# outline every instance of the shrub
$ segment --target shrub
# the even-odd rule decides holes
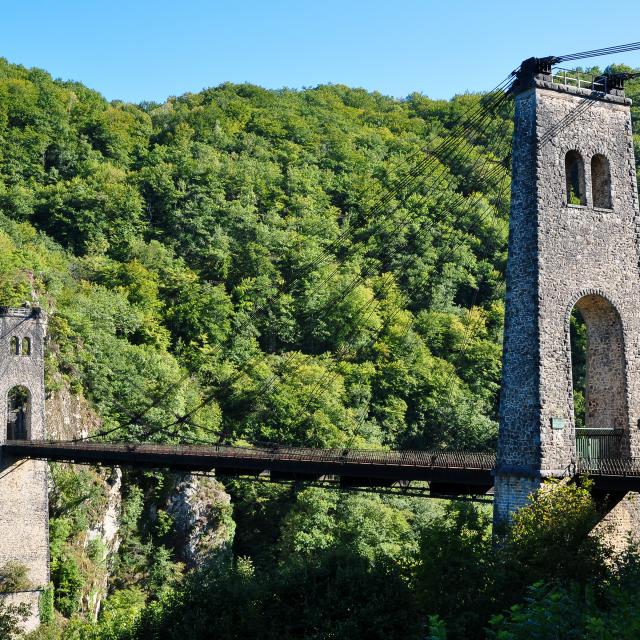
[[[30,590],[34,587],[28,576],[28,570],[26,566],[18,562],[10,561],[0,568],[0,593],[10,593]]]

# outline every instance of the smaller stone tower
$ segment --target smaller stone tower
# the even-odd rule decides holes
[[[3,596],[10,604],[25,602],[31,606],[32,614],[25,627],[28,631],[39,624],[39,593],[49,582],[48,499],[48,467],[46,461],[34,460],[14,460],[4,455],[0,460],[0,568],[8,562],[16,562],[26,566],[33,590]],[[47,321],[46,315],[41,309],[23,308],[0,308],[0,444],[9,439],[43,440],[45,436],[44,354]]]

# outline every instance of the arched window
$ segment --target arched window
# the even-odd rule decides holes
[[[598,154],[593,156],[591,163],[592,193],[593,197],[593,207],[612,209],[611,182],[610,164],[608,160],[604,155]]]
[[[31,341],[29,337],[24,337],[22,340],[22,347],[21,352],[23,356],[30,356],[31,354]]]
[[[577,151],[573,150],[568,152],[565,158],[565,165],[567,204],[586,206],[585,172],[583,159]]]
[[[20,351],[20,342],[18,337],[14,336],[13,336],[10,341],[10,353],[13,355],[19,355]]]
[[[30,432],[30,395],[28,390],[23,386],[15,386],[9,391],[7,401],[8,408],[7,431],[7,440],[25,440],[29,438]]]

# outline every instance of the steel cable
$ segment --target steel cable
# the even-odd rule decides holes
[[[505,94],[515,74],[513,71],[509,76],[490,92],[481,98],[479,104],[474,106],[469,112],[446,138],[438,144],[430,156],[423,157],[421,161],[410,169],[407,175],[397,181],[386,192],[383,197],[373,201],[373,207],[369,213],[370,218],[374,214],[380,212],[384,206],[391,202],[401,189],[411,188],[411,183],[417,179],[425,180],[425,176],[420,173],[432,163],[436,152],[442,153],[445,159],[452,161],[457,159],[456,153],[459,140],[454,134],[460,135],[466,132],[465,127],[485,124],[494,114],[484,112],[484,109],[498,109],[505,101]],[[125,425],[120,425],[77,440],[84,440],[97,437],[103,437],[130,426],[136,423],[163,400],[173,389],[175,385],[170,385],[157,399],[137,415],[135,419],[130,421]],[[310,272],[319,265],[321,261],[317,260],[301,270],[299,274],[289,283],[289,287],[305,274]],[[433,170],[441,170],[436,183],[432,188],[439,184],[447,172],[440,162]],[[251,312],[253,317],[265,308],[267,301]],[[269,303],[275,299],[276,293],[268,298]],[[325,248],[321,258],[328,254],[329,249]],[[338,237],[344,239],[347,229]],[[329,276],[325,276],[326,280],[335,274],[335,269]],[[248,318],[244,324],[250,324]],[[463,139],[464,144],[471,144]],[[385,224],[387,220],[383,220],[381,224]],[[396,205],[393,211],[400,205]],[[454,153],[450,155],[452,149]]]
[[[163,426],[166,428],[188,419],[196,413],[201,408],[210,402],[214,398],[206,398],[199,405],[182,417],[174,422]],[[266,388],[261,387],[258,393],[262,393],[265,391],[277,380],[278,376],[277,374],[273,374],[266,382]],[[316,356],[308,355],[302,357],[293,371],[296,371]],[[280,363],[286,366],[299,356],[298,352],[293,352],[285,358],[284,363]],[[457,200],[462,199],[464,202],[464,196],[455,192],[454,194],[449,196],[449,201],[444,203],[444,208],[453,200]],[[495,165],[492,170],[485,176],[485,180],[496,175],[500,172],[501,167]],[[360,310],[365,310],[373,304],[377,304],[376,299],[372,298],[365,305],[364,309]],[[425,228],[420,229],[420,233],[424,233],[424,231],[430,229],[438,220],[431,220],[432,224]],[[361,281],[365,278],[367,274],[360,276],[355,280]],[[486,159],[479,157],[476,162],[484,160],[486,164]],[[406,216],[402,223],[403,226],[407,224]],[[336,303],[336,300],[332,300],[332,305]],[[369,317],[373,311],[372,309],[367,317]],[[440,204],[439,200],[436,204]],[[354,284],[351,282],[350,286]]]

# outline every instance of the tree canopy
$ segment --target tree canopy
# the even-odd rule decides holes
[[[467,93],[443,102],[415,93],[401,100],[341,85],[273,91],[247,84],[226,84],[155,103],[108,102],[97,92],[0,59],[0,305],[38,304],[51,312],[46,374],[48,391],[69,390],[87,400],[107,438],[175,442],[278,443],[324,447],[493,449],[496,440],[510,177],[507,167],[512,125],[507,105],[478,131],[458,128],[459,118],[482,99]],[[68,638],[205,637],[215,625],[217,637],[338,638],[419,638],[430,625],[432,637],[481,637],[485,625],[499,638],[524,638],[523,614],[536,619],[547,606],[560,618],[579,600],[571,615],[591,634],[598,620],[613,620],[611,609],[594,605],[585,588],[601,557],[599,548],[581,547],[593,562],[572,586],[551,566],[575,567],[575,555],[548,556],[539,514],[523,515],[508,551],[511,571],[490,562],[487,512],[390,497],[331,493],[321,489],[228,483],[234,507],[220,507],[219,519],[234,535],[230,555],[214,565],[187,572],[170,545],[175,527],[170,514],[157,505],[170,483],[165,474],[126,474],[120,529],[122,543],[113,566],[106,567],[105,550],[82,541],[105,501],[106,483],[96,472],[55,468],[51,515],[53,603],[69,621],[65,633]],[[108,574],[110,589],[98,627],[85,621],[87,594]],[[568,540],[592,514],[587,496],[573,493],[576,529],[562,530]],[[432,578],[444,571],[452,601]],[[436,154],[443,139],[464,153]],[[417,170],[425,157],[436,169],[428,175]],[[640,94],[640,80],[628,83],[630,97]],[[526,563],[519,549],[535,555],[537,564]],[[620,589],[610,596],[631,607]],[[636,157],[640,157],[640,136],[635,136]],[[640,110],[631,109],[637,130]]]

